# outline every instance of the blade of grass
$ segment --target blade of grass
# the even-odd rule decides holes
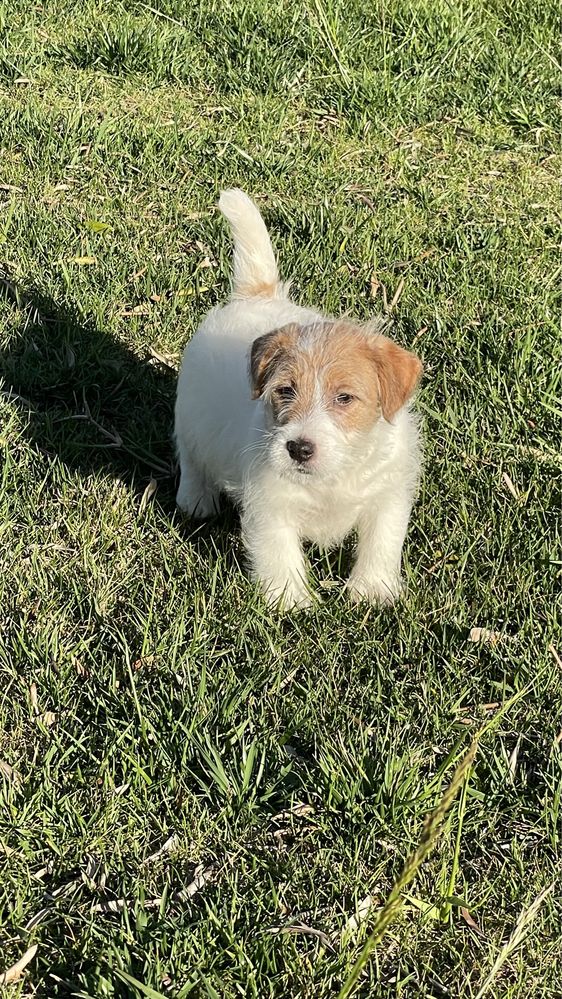
[[[146,997],[146,999],[166,999],[164,994],[146,985],[124,971],[116,970],[115,975],[124,982],[134,987],[141,995]]]
[[[408,858],[384,905],[376,916],[373,929],[342,988],[338,995],[338,999],[347,999],[355,989],[361,974],[374,952],[390,923],[397,915],[402,905],[401,892],[415,877],[420,867],[435,845],[442,831],[444,819],[459,789],[465,780],[475,758],[478,745],[476,738],[457,767],[450,784],[435,809],[426,817],[418,847]]]
[[[468,787],[472,770],[469,768],[466,773],[462,786],[458,809],[458,820],[455,841],[455,845],[450,876],[448,884],[447,897],[451,897],[455,895],[455,887],[457,879],[459,866],[460,849],[464,819]],[[449,917],[452,907],[451,901],[446,901],[441,908],[441,917],[444,921]]]
[[[526,909],[523,909],[508,940],[499,952],[494,963],[476,996],[475,999],[481,999],[493,983],[501,969],[512,953],[523,941],[540,908],[545,900],[553,891],[558,877],[553,882],[540,892]]]

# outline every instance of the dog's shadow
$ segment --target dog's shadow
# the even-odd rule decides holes
[[[227,550],[226,538],[232,527],[234,514],[228,508],[218,520],[202,526],[175,512],[176,464],[172,435],[174,402],[177,374],[162,356],[140,356],[80,314],[76,308],[59,305],[31,287],[16,286],[5,274],[0,274],[0,309],[8,317],[6,342],[0,346],[0,393],[20,409],[29,439],[47,459],[58,459],[69,469],[85,477],[101,472],[119,479],[140,496],[156,492],[151,501],[159,504],[168,517],[174,517],[183,537],[198,547],[210,545],[212,534],[214,546]]]

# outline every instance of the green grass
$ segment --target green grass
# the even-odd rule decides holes
[[[404,905],[359,977],[354,995],[368,997],[469,997],[533,999],[558,995],[561,976],[562,686],[560,623],[560,391],[557,5],[553,1],[317,0],[126,3],[0,3],[0,256],[6,263],[0,298],[0,679],[0,974],[36,942],[37,954],[18,983],[5,988],[9,996],[335,998],[342,991],[388,896],[471,737],[507,701],[513,702],[488,730],[438,843],[403,896]],[[427,370],[418,403],[427,435],[425,473],[405,552],[408,597],[393,611],[350,607],[336,585],[312,614],[279,619],[268,611],[247,579],[235,513],[198,527],[175,512],[171,433],[176,361],[203,313],[228,293],[230,244],[215,207],[220,187],[235,184],[251,192],[261,207],[298,300],[367,319],[403,290],[393,311],[395,338],[419,351]],[[320,579],[339,579],[348,563],[349,552],[314,559]],[[469,642],[474,625],[502,633],[496,644]],[[348,923],[365,897],[373,898],[358,929]],[[469,928],[460,907],[467,908],[484,935]],[[300,924],[319,932],[277,932]]]

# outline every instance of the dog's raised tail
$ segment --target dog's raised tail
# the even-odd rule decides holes
[[[231,225],[234,243],[233,284],[232,293],[234,298],[249,298],[253,297],[276,298],[283,297],[286,291],[280,281],[275,257],[267,229],[260,213],[253,201],[240,189],[233,188],[220,192],[219,209]]]

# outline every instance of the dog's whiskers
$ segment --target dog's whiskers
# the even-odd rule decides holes
[[[239,452],[240,456],[251,453],[253,451],[261,451],[266,443],[274,437],[273,431],[263,430],[256,428],[261,436],[256,440],[251,442]]]

